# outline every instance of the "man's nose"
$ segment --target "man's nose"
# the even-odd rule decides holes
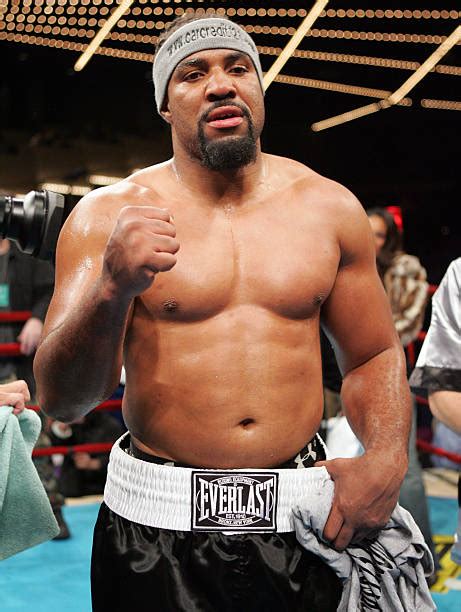
[[[218,100],[229,98],[233,99],[236,95],[236,89],[232,77],[223,70],[219,69],[212,72],[207,83],[206,94],[207,100],[211,102]]]

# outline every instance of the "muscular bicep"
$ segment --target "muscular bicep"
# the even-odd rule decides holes
[[[56,254],[56,267],[54,291],[46,317],[43,337],[59,326],[65,319],[67,315],[81,304],[88,295],[90,290],[100,278],[105,247],[114,223],[110,215],[105,215],[103,211],[95,213],[92,206],[82,202],[82,206],[74,210],[62,229],[58,242]]]
[[[333,288],[322,309],[322,324],[334,347],[340,368],[344,374],[364,363],[385,350],[399,343],[392,318],[389,302],[376,269],[375,250],[367,216],[358,202],[354,201],[347,204],[346,215],[340,224],[339,237],[341,252],[341,260]]]

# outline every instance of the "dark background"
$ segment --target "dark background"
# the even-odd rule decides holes
[[[262,145],[266,151],[296,159],[353,190],[366,207],[378,205],[402,206],[407,251],[418,256],[428,271],[430,283],[438,283],[450,260],[460,255],[460,111],[422,109],[421,98],[461,100],[461,75],[430,74],[408,94],[414,102],[411,107],[395,107],[315,134],[309,127],[314,122],[367,104],[377,99],[273,82],[266,95],[267,119]],[[124,176],[136,168],[161,161],[170,155],[169,130],[155,111],[150,63],[95,55],[82,73],[73,71],[78,52],[2,40],[0,35],[0,193],[24,193],[44,182],[87,185],[89,173]],[[291,59],[282,71],[286,74],[393,91],[410,75],[411,71],[304,59]],[[436,48],[436,44],[383,42],[306,37],[299,48],[423,62]],[[453,19],[355,18],[321,17],[313,28],[449,35],[460,22]],[[461,1],[445,0],[395,2],[331,1],[327,9],[354,9],[461,10]],[[310,8],[312,1],[255,1],[249,2],[228,1],[151,3],[152,7]],[[244,24],[297,27],[302,17],[246,17],[234,18]],[[257,45],[285,46],[290,36],[254,34]],[[152,45],[106,41],[103,45],[152,53]],[[460,44],[442,59],[440,63],[461,66]],[[263,70],[267,70],[276,57],[262,55]],[[0,34],[6,32],[6,13],[0,21]],[[156,16],[151,19],[170,21],[172,17]],[[150,4],[139,2],[132,6],[146,7]],[[116,6],[108,0],[110,11]],[[88,6],[74,1],[75,6]]]

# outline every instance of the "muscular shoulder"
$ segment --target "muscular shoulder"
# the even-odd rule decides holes
[[[114,228],[121,209],[127,206],[134,206],[151,205],[155,195],[151,189],[140,184],[129,177],[113,185],[94,190],[80,200],[66,221],[60,233],[57,250],[57,262],[64,271],[73,266],[88,265],[92,261],[99,261],[102,257],[107,242]]]
[[[132,180],[132,176],[127,178],[112,185],[94,190],[81,199],[75,208],[73,214],[76,219],[99,219],[103,217],[107,219],[117,215],[122,207],[132,205],[138,206],[145,204],[147,206],[152,197],[152,190]]]
[[[326,213],[340,214],[346,216],[352,214],[363,214],[363,208],[357,198],[344,186],[316,172],[312,169],[305,165],[292,159],[271,155],[267,155],[269,162],[277,173],[283,173],[286,178],[307,202],[313,202],[323,206]]]
[[[330,231],[337,242],[341,255],[341,266],[364,258],[374,262],[375,252],[370,223],[363,207],[357,198],[349,189],[337,182],[327,178],[307,167],[297,162],[292,162],[292,171],[297,174],[295,185],[297,197],[310,211],[314,210],[317,217],[322,220],[322,226]]]
[[[127,206],[135,206],[152,205],[156,195],[155,189],[142,182],[139,177],[143,177],[143,170],[112,185],[94,190],[81,199],[73,210],[64,228],[64,233],[68,232],[87,235],[89,231],[96,234],[102,233],[108,235],[112,230],[121,209]]]

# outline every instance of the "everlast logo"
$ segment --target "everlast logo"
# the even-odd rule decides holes
[[[276,531],[276,511],[278,480],[278,473],[224,472],[202,472],[192,471],[192,529],[207,531],[225,530],[238,531]]]

